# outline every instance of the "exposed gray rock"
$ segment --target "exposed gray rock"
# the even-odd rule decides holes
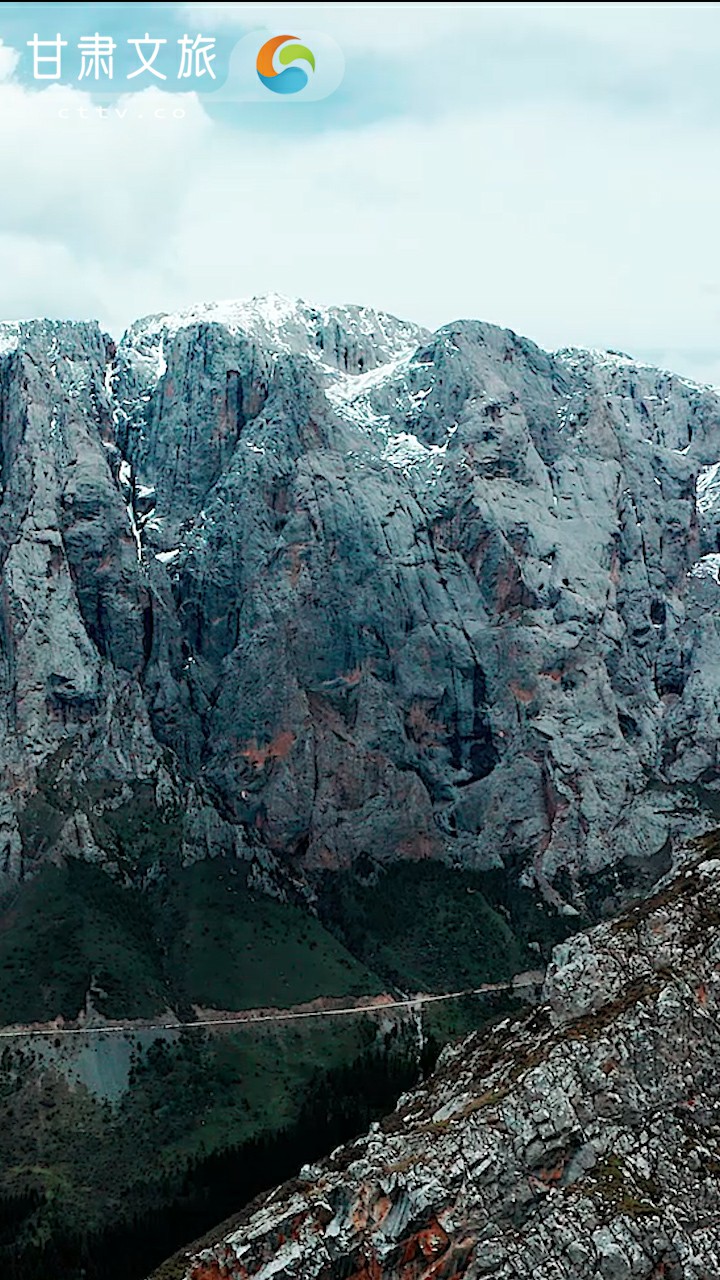
[[[708,856],[665,883],[654,898],[613,923],[601,925],[555,950],[540,1009],[447,1048],[427,1085],[401,1098],[392,1116],[288,1185],[258,1199],[211,1243],[187,1254],[185,1280],[214,1280],[221,1276],[259,1280],[281,1275],[296,1280],[404,1280],[492,1276],[497,1280],[706,1280],[720,1273],[719,1021],[720,995],[720,861]]]
[[[439,857],[482,868],[505,862],[559,908],[600,910],[633,882],[649,883],[669,865],[674,839],[704,825],[719,781],[720,641],[717,606],[720,521],[720,400],[715,392],[616,355],[567,351],[552,355],[510,332],[469,320],[428,333],[363,308],[317,309],[272,298],[137,321],[116,349],[93,325],[34,322],[0,331],[1,792],[0,876],[18,878],[44,857],[68,850],[69,827],[35,848],[23,816],[36,790],[61,782],[70,809],[87,814],[106,802],[99,783],[155,781],[159,807],[181,803],[188,813],[179,857],[187,860],[230,851],[260,860],[273,881],[372,859]]]

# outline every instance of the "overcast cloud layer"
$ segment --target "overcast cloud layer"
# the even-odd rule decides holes
[[[0,5],[0,131],[4,196],[0,202],[0,315],[95,316],[115,334],[140,313],[185,307],[199,300],[276,291],[322,303],[351,301],[378,306],[434,327],[465,315],[511,326],[547,346],[581,345],[617,347],[695,377],[720,383],[718,227],[720,220],[720,4],[256,5],[4,5]],[[303,27],[325,30],[342,45],[348,66],[338,93],[318,104],[220,106],[204,95],[163,93],[158,87],[117,99],[104,119],[81,86],[38,87],[27,75],[26,39],[76,29],[81,9],[89,31],[136,35],[169,29],[240,36],[258,27],[301,34]]]

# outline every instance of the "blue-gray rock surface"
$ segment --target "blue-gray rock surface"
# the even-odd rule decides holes
[[[628,883],[647,884],[670,865],[674,841],[707,823],[719,780],[720,395],[615,353],[543,350],[512,332],[471,320],[434,332],[358,307],[319,309],[273,297],[141,319],[116,346],[92,324],[37,321],[0,326],[0,716],[0,878],[10,884],[48,860],[74,853],[113,864],[91,818],[104,806],[106,784],[153,784],[157,807],[182,804],[185,820],[178,860],[231,853],[254,861],[263,883],[311,885],[320,869],[436,857],[478,868],[501,866],[560,910],[601,909]],[[59,785],[74,797],[37,841],[24,814]]]

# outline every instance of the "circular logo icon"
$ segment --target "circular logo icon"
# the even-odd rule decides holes
[[[257,55],[256,66],[258,77],[265,87],[277,94],[294,94],[305,88],[309,80],[309,75],[304,68],[292,65],[299,60],[304,61],[315,72],[315,58],[313,52],[301,43],[289,43],[299,38],[288,34],[274,37],[263,44]],[[283,69],[277,70],[274,61],[276,52],[278,61]]]

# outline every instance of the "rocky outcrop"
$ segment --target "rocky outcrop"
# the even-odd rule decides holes
[[[498,1280],[706,1280],[720,1273],[719,1023],[720,981],[720,861],[709,852],[630,913],[557,947],[546,978],[541,1007],[523,1017],[507,1020],[443,1051],[436,1074],[421,1088],[400,1098],[396,1111],[367,1134],[253,1204],[209,1244],[190,1252],[176,1271],[188,1280],[266,1280],[278,1276],[306,1280],[445,1280],[491,1276]]]
[[[224,852],[255,860],[262,882],[277,886],[289,877],[307,893],[322,869],[434,856],[478,868],[505,865],[559,908],[599,910],[632,881],[650,881],[669,865],[673,839],[703,825],[718,781],[717,727],[720,710],[717,603],[720,400],[716,393],[611,353],[545,352],[509,331],[466,320],[434,333],[361,308],[317,309],[272,298],[141,320],[114,346],[92,325],[37,322],[4,327],[0,335],[0,574],[0,713],[3,719],[0,800],[0,875],[12,882],[46,859],[76,853],[118,863],[96,819],[121,788],[152,785],[158,810],[183,803],[183,830],[176,857],[189,860]]]
[[[117,457],[106,374],[113,348],[94,325],[39,322],[18,326],[17,345],[0,342],[0,572],[2,576],[0,663],[0,713],[3,723],[0,846],[0,875],[6,883],[29,873],[53,840],[22,839],[22,815],[37,789],[38,771],[59,754],[65,756],[78,789],[90,774],[140,779],[155,768],[161,754],[149,723],[138,679],[143,666],[143,615],[148,606],[148,590],[113,461]]]

